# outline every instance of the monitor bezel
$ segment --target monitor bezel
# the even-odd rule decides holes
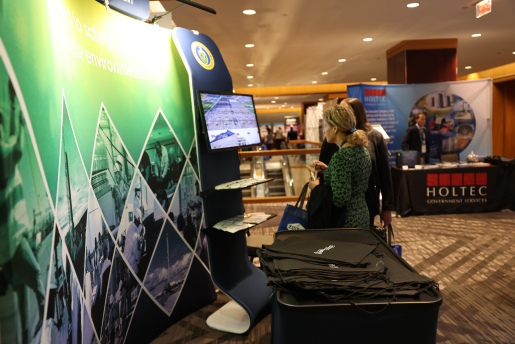
[[[237,146],[217,149],[213,149],[210,144],[209,138],[209,134],[207,128],[206,120],[201,98],[201,94],[229,95],[232,96],[247,96],[251,97],[254,111],[255,118],[257,125],[258,135],[259,133],[259,123],[255,106],[253,95],[249,94],[222,92],[205,91],[197,90],[197,101],[201,119],[202,126],[204,137],[205,138],[208,151],[210,153],[232,150],[236,150],[250,147],[261,146],[261,135],[259,143],[241,146]]]

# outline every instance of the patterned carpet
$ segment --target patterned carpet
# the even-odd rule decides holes
[[[395,243],[403,246],[403,256],[417,271],[434,279],[439,282],[444,301],[440,308],[437,337],[437,342],[446,344],[473,343],[515,343],[515,212],[497,212],[474,214],[424,216],[394,218]],[[205,319],[231,299],[219,293],[217,301],[190,315],[169,328],[151,344],[177,344],[208,343],[212,344],[233,343],[244,343],[261,344],[270,343],[270,315],[258,323],[249,335],[243,336],[224,333],[212,330],[206,326]],[[278,213],[277,217],[252,229],[251,234],[273,234],[279,224],[285,204],[259,204],[246,206],[246,212],[263,211],[269,213]]]

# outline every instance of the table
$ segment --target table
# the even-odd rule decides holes
[[[336,302],[320,299],[314,299],[281,291],[275,291],[272,302],[272,325],[271,332],[273,344],[292,343],[322,343],[326,344],[339,343],[353,344],[370,343],[423,344],[436,343],[436,337],[439,307],[442,303],[442,296],[438,290],[432,289],[417,296],[398,296],[397,300],[388,304],[387,297],[376,297],[366,301],[355,302],[359,307],[350,304],[344,300]],[[374,232],[360,229],[324,229],[320,230],[284,231],[275,233],[275,239],[283,240],[290,236],[297,236],[309,239],[354,242],[369,244],[379,244],[374,253],[383,253],[413,271],[409,264],[391,250]]]
[[[395,207],[398,215],[405,216],[410,214],[417,215],[484,212],[506,209],[515,210],[515,168],[506,166],[492,166],[485,167],[462,167],[425,169],[419,170],[413,169],[405,170],[395,167],[391,168],[394,191]]]

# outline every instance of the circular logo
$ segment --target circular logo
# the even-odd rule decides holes
[[[213,57],[211,53],[206,46],[199,42],[193,42],[191,48],[192,48],[192,52],[195,58],[200,65],[204,68],[208,70],[210,70],[214,68],[214,64],[215,64]]]
[[[457,95],[444,92],[434,92],[421,97],[412,108],[408,121],[409,126],[415,125],[415,116],[419,114],[424,114],[426,119],[425,126],[429,130],[431,147],[430,158],[439,158],[440,153],[460,153],[468,146],[474,137],[476,125],[474,111],[464,99]]]

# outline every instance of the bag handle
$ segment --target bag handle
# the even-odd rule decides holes
[[[298,199],[296,204],[294,206],[299,208],[299,201],[300,203],[300,209],[303,209],[305,200],[306,197],[309,184],[309,182],[307,182],[304,186]]]

